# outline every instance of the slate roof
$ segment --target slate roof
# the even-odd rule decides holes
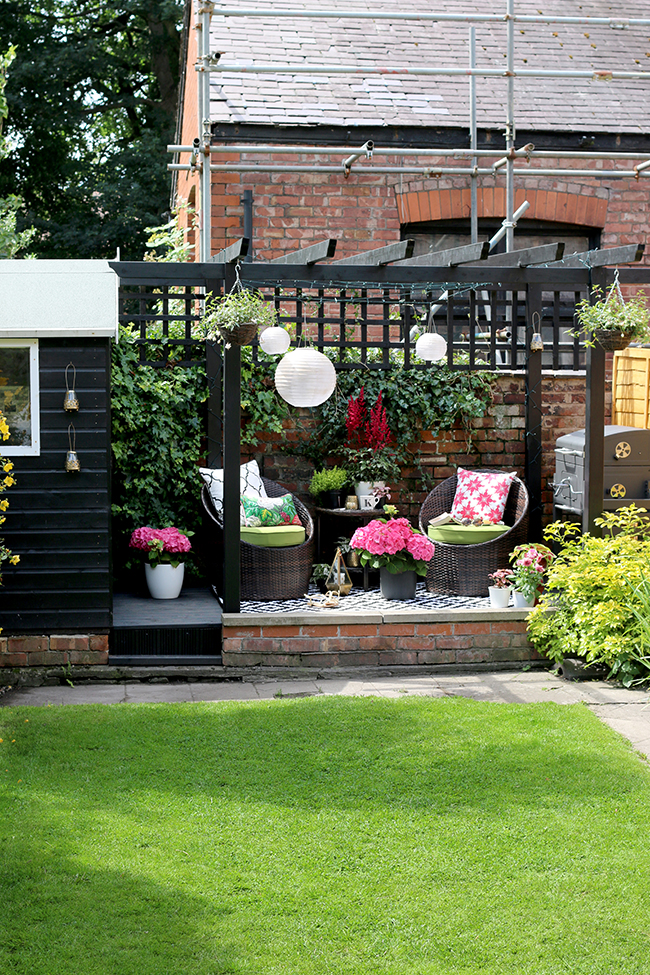
[[[316,125],[469,126],[469,85],[468,78],[376,75],[260,75],[231,71],[211,76],[211,113],[213,122]],[[215,14],[212,19],[211,50],[221,52],[223,64],[348,64],[357,69],[367,66],[468,66],[468,23],[401,21],[311,20],[299,18],[230,18]],[[649,131],[650,81],[602,81],[556,78],[515,80],[515,118],[518,129],[593,132],[645,133]],[[650,70],[650,27],[629,27],[625,29],[552,24],[515,25],[515,68],[619,70]],[[506,14],[506,0],[483,0],[479,3],[452,0],[362,0],[225,0],[224,7],[320,9],[486,13]],[[581,4],[567,0],[515,0],[515,13],[650,18],[650,0],[630,0],[623,4],[594,0]],[[507,81],[499,78],[477,79],[477,126],[504,128]],[[476,25],[477,67],[506,67],[506,25],[480,23]]]

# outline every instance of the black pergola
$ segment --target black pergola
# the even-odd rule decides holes
[[[400,342],[407,364],[414,348],[410,337],[411,311],[414,304],[433,305],[443,292],[449,294],[445,302],[449,364],[452,369],[497,369],[495,333],[498,325],[494,315],[490,316],[490,339],[479,349],[473,329],[459,337],[459,322],[482,305],[497,312],[499,305],[508,305],[510,370],[513,365],[525,373],[525,476],[531,499],[530,537],[539,539],[542,525],[542,401],[541,387],[544,356],[553,368],[567,354],[575,369],[579,355],[586,371],[586,427],[583,529],[594,531],[594,520],[602,511],[604,475],[605,352],[598,346],[584,350],[575,337],[562,345],[561,336],[572,321],[575,299],[598,285],[604,290],[613,282],[613,271],[569,259],[568,266],[525,267],[425,265],[421,263],[377,266],[346,263],[324,265],[288,263],[239,263],[241,285],[256,289],[273,289],[278,306],[291,294],[299,338],[303,323],[301,305],[303,289],[317,293],[334,288],[344,295],[348,289],[363,301],[371,294],[388,303],[396,290],[406,296]],[[209,380],[223,370],[221,383],[211,382],[208,424],[208,464],[215,467],[221,460],[224,470],[224,612],[240,611],[240,545],[239,530],[240,402],[241,360],[238,345],[220,351],[211,343],[206,344],[206,363]],[[222,261],[195,263],[111,262],[123,289],[154,289],[162,295],[167,289],[196,288],[216,295],[230,291],[237,280],[234,262]],[[364,346],[364,341],[328,340],[323,326],[324,316],[315,316],[315,348]],[[620,283],[635,285],[650,285],[650,268],[627,268],[620,270]],[[530,346],[533,333],[541,330],[551,345],[550,351],[533,351]],[[467,353],[461,365],[453,361],[459,346]],[[373,345],[387,350],[398,345],[385,340]],[[570,305],[569,318],[560,314],[563,300]],[[460,317],[458,295],[464,296]]]

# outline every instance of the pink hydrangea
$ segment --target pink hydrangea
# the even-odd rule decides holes
[[[386,556],[386,562],[390,562],[390,557],[397,555],[407,556],[407,560],[413,562],[413,568],[417,568],[415,564],[429,561],[434,555],[435,547],[429,539],[414,530],[406,518],[396,518],[388,521],[376,519],[355,531],[350,542],[352,548],[356,548],[376,556]]]
[[[187,536],[183,534],[175,527],[170,527],[162,529],[155,529],[148,527],[140,527],[133,532],[129,543],[130,547],[144,551],[150,551],[152,541],[159,540],[163,542],[163,551],[176,554],[190,552],[191,544]]]

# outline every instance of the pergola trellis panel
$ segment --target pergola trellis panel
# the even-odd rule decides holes
[[[542,451],[541,426],[543,405],[541,398],[543,355],[548,368],[570,372],[583,363],[587,373],[584,529],[593,530],[594,518],[601,514],[603,494],[603,449],[605,394],[605,354],[599,346],[583,349],[576,337],[561,342],[562,334],[572,324],[575,299],[597,284],[606,289],[614,277],[607,268],[572,267],[536,268],[401,266],[292,265],[240,264],[239,273],[243,286],[267,291],[268,298],[275,301],[283,318],[294,321],[298,342],[307,334],[316,348],[339,350],[339,368],[368,368],[368,350],[381,350],[378,360],[369,364],[376,369],[389,362],[391,349],[403,349],[406,368],[432,368],[411,360],[413,346],[409,336],[413,304],[425,308],[435,303],[441,292],[449,291],[445,321],[437,326],[449,341],[449,366],[454,369],[516,370],[525,373],[525,475],[531,498],[531,537],[538,538],[541,531]],[[209,464],[224,466],[224,612],[239,612],[240,599],[239,523],[240,407],[241,352],[235,345],[223,350],[223,359],[214,343],[206,343],[207,378],[212,379],[208,426]],[[129,320],[128,301],[158,300],[164,310],[173,299],[167,289],[182,289],[181,300],[194,304],[199,293],[226,293],[236,284],[235,266],[225,263],[168,264],[111,262],[121,281],[124,309],[122,319]],[[398,323],[379,318],[381,336],[374,342],[362,314],[359,340],[346,339],[344,326],[338,338],[325,335],[326,314],[304,314],[305,293],[326,293],[332,289],[357,303],[374,299],[387,306],[397,297],[403,311]],[[462,292],[462,316],[482,314],[487,330],[483,341],[475,327],[461,333],[454,296]],[[542,333],[553,338],[549,351],[530,351],[534,315],[540,315]],[[650,269],[621,269],[621,283],[650,285]],[[185,339],[170,339],[165,348],[199,346],[190,329],[197,316],[193,307]],[[502,347],[496,335],[506,320],[511,332],[505,347],[510,359],[498,362],[496,354]],[[345,358],[345,349],[359,349],[358,362]],[[282,313],[287,303],[292,304],[293,315]],[[464,352],[463,362],[456,361],[456,351]],[[150,341],[141,329],[141,344]]]

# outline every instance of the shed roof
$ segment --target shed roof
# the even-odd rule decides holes
[[[418,127],[468,127],[469,118],[469,83],[465,77],[364,75],[363,68],[405,66],[468,66],[468,23],[411,21],[286,18],[273,18],[272,8],[279,5],[297,10],[334,9],[389,13],[396,9],[395,0],[298,0],[225,0],[225,7],[268,8],[270,17],[225,17],[214,12],[211,30],[211,52],[222,52],[222,64],[351,65],[357,75],[262,74],[232,71],[211,74],[211,116],[214,123],[345,126],[382,125]],[[649,131],[649,82],[520,77],[515,80],[515,117],[518,129],[532,130],[639,133]],[[650,70],[650,28],[549,24],[515,25],[515,69]],[[516,0],[514,14],[635,18],[650,18],[650,0],[629,0],[624,5],[598,0],[582,4],[560,0]],[[477,78],[477,122],[480,128],[504,127],[507,81],[501,78]],[[421,0],[401,0],[399,11],[506,15],[506,0],[437,0],[433,5]],[[506,23],[476,23],[477,67],[506,67]]]

